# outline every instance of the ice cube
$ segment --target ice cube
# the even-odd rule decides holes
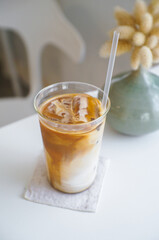
[[[49,107],[47,107],[49,112],[54,112],[56,108],[56,104],[55,106],[54,101],[51,101],[48,106]]]
[[[71,102],[66,101],[68,102],[65,102],[65,105],[64,103],[59,101],[60,100],[55,100],[51,103],[50,107],[52,104],[52,109],[54,110],[54,114],[55,114],[60,117],[62,118],[58,120],[61,121],[63,123],[69,123],[71,119],[71,115],[69,110],[68,109],[68,105],[66,104]]]
[[[73,99],[73,110],[75,113],[79,113],[77,112],[82,109],[86,109],[88,106],[87,98],[83,96],[75,96]]]
[[[75,121],[78,122],[87,122],[87,120],[86,116],[88,113],[87,109],[88,105],[88,102],[87,97],[81,96],[75,96],[73,99],[73,109],[75,116]]]
[[[61,103],[63,104],[66,109],[71,109],[72,103],[72,98],[63,98],[65,99],[61,99]]]
[[[72,119],[71,114],[67,112],[66,112],[64,113],[63,114],[63,118],[61,120],[62,123],[71,123],[72,121],[71,122]]]
[[[88,114],[87,109],[80,109],[76,115],[75,118],[77,122],[87,122],[86,114],[87,115]]]

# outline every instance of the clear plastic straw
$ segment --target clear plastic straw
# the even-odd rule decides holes
[[[106,76],[104,91],[103,99],[102,100],[102,104],[104,110],[106,107],[108,97],[111,83],[112,76],[115,60],[116,53],[118,42],[119,36],[120,34],[116,31],[114,31],[112,44],[111,49],[109,60],[107,73]]]

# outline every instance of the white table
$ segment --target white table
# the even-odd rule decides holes
[[[111,162],[109,171],[104,183],[99,206],[97,213],[86,213],[74,211],[33,203],[23,199],[24,190],[30,180],[36,165],[36,159],[42,148],[42,144],[37,116],[35,115],[7,126],[0,129],[0,240],[42,240],[46,239],[65,240],[80,240],[84,239],[99,240],[159,240],[159,131],[142,137],[130,137],[121,135],[115,132],[106,126],[101,153],[111,158]]]

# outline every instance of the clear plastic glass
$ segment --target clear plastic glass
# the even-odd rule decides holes
[[[90,122],[85,123],[71,124],[65,124],[56,122],[49,119],[41,114],[39,110],[41,104],[50,98],[60,95],[68,93],[85,93],[92,96],[98,98],[101,102],[103,98],[103,91],[95,86],[89,84],[78,82],[61,82],[49,86],[41,90],[36,96],[34,102],[34,107],[38,113],[43,141],[46,159],[46,163],[48,175],[48,179],[53,187],[63,192],[71,193],[75,193],[80,192],[88,188],[93,182],[95,178],[99,155],[105,123],[106,115],[109,110],[110,106],[110,101],[108,98],[108,103],[103,115],[96,119]]]

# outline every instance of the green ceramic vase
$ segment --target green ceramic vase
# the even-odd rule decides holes
[[[116,130],[121,133],[131,135],[141,135],[149,133],[159,129],[159,76],[153,74],[147,70],[139,67],[139,70],[135,71],[128,72],[117,76],[113,79],[110,91],[111,108],[107,119],[108,123]]]

